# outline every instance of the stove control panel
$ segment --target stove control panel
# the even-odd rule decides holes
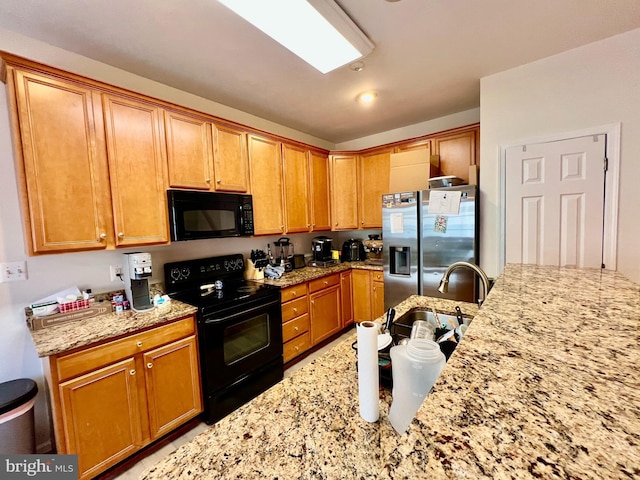
[[[164,265],[165,277],[165,283],[168,293],[172,293],[178,288],[183,288],[206,283],[212,283],[219,279],[230,278],[242,278],[244,270],[244,256],[241,254],[233,254],[224,256],[214,257],[178,262],[168,263]]]

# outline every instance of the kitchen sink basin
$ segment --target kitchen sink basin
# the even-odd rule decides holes
[[[414,322],[419,320],[428,322],[434,325],[436,325],[434,314],[430,309],[418,308],[414,308],[397,319],[393,324],[393,328],[390,329],[392,334],[395,334],[398,338],[409,337]],[[437,312],[441,328],[449,329],[454,329],[458,324],[457,316]],[[463,324],[470,324],[473,318],[462,314]],[[441,327],[443,323],[445,326]]]

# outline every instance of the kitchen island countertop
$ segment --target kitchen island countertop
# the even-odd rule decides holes
[[[640,475],[640,338],[640,287],[615,272],[585,269],[507,265],[405,435],[396,435],[387,418],[392,395],[382,387],[378,422],[366,423],[359,415],[355,356],[351,346],[355,332],[351,337],[196,437],[142,474],[144,479],[219,478],[578,478],[583,479],[630,478]],[[452,305],[448,301],[412,296],[397,306],[398,317],[414,306],[434,306],[446,312]],[[464,305],[463,312],[473,315],[472,306]]]

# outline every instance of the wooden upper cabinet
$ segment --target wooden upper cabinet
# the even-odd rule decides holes
[[[305,148],[283,143],[282,146],[282,162],[283,184],[284,207],[285,217],[285,231],[289,233],[310,232],[311,226],[309,208],[309,168],[307,156],[308,152]]]
[[[423,150],[427,150],[431,154],[431,140],[418,140],[420,141],[411,142],[402,144],[395,147],[393,153],[398,153],[410,151]]]
[[[283,192],[281,150],[280,142],[264,137],[256,135],[248,135],[248,148],[251,183],[251,189],[253,200],[254,222],[254,235],[280,234],[285,232],[283,203],[282,192]]]
[[[346,230],[357,229],[359,225],[358,216],[358,159],[357,155],[332,155],[330,162],[331,196],[331,206],[332,230]]]
[[[26,234],[32,254],[97,249],[105,249],[112,241],[110,222],[109,189],[100,96],[86,86],[8,67],[7,78],[11,100],[14,105],[13,115],[16,161],[27,212],[24,216]]]
[[[213,123],[213,151],[215,182],[214,187],[216,191],[238,192],[245,193],[249,191],[249,165],[247,151],[247,136],[245,132],[241,130],[230,126]]]
[[[373,228],[382,228],[382,195],[389,192],[390,159],[391,149],[383,151],[361,155],[359,159],[360,177],[360,194],[359,201],[360,223],[359,227],[364,229]]]
[[[166,160],[162,114],[161,108],[152,104],[110,94],[103,94],[103,100],[109,169],[111,182],[116,246],[161,244],[169,241],[165,172],[164,167]]]
[[[309,151],[309,177],[311,208],[311,231],[322,231],[331,230],[330,201],[329,174],[329,161],[327,155],[312,151]]]
[[[213,152],[211,130],[211,125],[206,118],[165,110],[164,119],[167,148],[167,158],[169,187],[209,190],[212,186],[213,166]]]
[[[469,182],[469,166],[477,164],[476,153],[476,140],[477,129],[472,130],[447,136],[437,137],[433,139],[434,151],[440,158],[440,175],[453,175]]]

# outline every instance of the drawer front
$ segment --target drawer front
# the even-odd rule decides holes
[[[334,274],[323,277],[317,279],[309,282],[309,292],[312,293],[335,285],[339,285],[340,281],[340,274]]]
[[[302,297],[307,295],[307,286],[306,282],[300,284],[285,288],[281,290],[281,301],[284,303],[291,300]]]
[[[287,342],[292,339],[300,335],[309,331],[309,314],[305,314],[287,322],[283,324],[282,328],[283,330],[283,342]]]
[[[131,356],[185,337],[195,334],[195,317],[190,317],[180,320],[117,340],[84,349],[80,351],[66,355],[62,355],[56,359],[58,380],[63,381],[89,371],[94,370]]]
[[[306,351],[311,347],[310,334],[307,332],[287,342],[283,346],[283,350],[284,364]]]
[[[372,280],[381,282],[384,280],[383,273],[384,272],[373,271],[371,274]]]
[[[282,321],[283,323],[308,312],[308,299],[306,295],[304,297],[296,299],[287,303],[282,305]]]

